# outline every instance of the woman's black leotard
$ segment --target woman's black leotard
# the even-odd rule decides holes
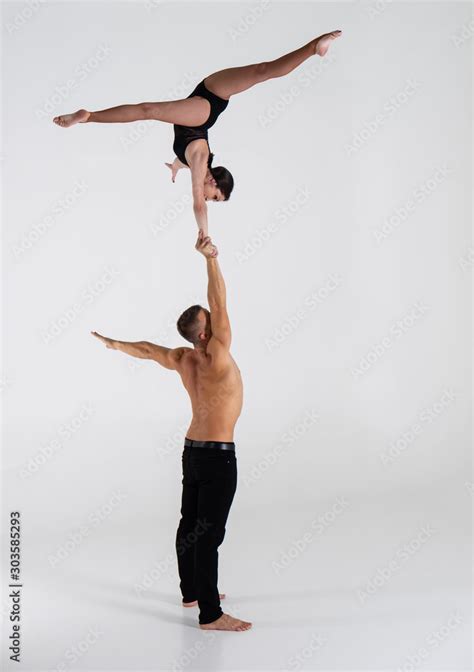
[[[207,131],[216,121],[219,115],[224,111],[227,106],[229,101],[224,99],[209,91],[205,86],[203,80],[198,84],[194,90],[188,97],[200,96],[209,101],[211,107],[209,116],[206,122],[200,126],[188,127],[189,126],[174,125],[174,129],[175,139],[173,145],[173,149],[176,155],[184,164],[188,165],[185,156],[185,151],[188,144],[193,141],[199,139],[209,140]]]

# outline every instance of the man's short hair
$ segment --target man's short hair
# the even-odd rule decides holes
[[[193,344],[197,343],[200,325],[199,324],[198,316],[201,310],[204,310],[202,306],[198,305],[193,305],[188,308],[182,313],[177,322],[177,329],[181,336]]]

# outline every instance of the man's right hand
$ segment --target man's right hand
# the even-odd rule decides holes
[[[204,236],[202,230],[200,230],[198,236],[197,243],[196,241],[195,249],[201,253],[206,259],[218,257],[218,251],[215,245],[213,245],[211,238],[208,236]]]
[[[109,348],[114,349],[115,344],[114,340],[101,335],[95,331],[91,331],[91,334],[104,343],[108,349]]]

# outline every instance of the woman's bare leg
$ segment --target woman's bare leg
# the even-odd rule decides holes
[[[222,98],[227,99],[231,96],[244,91],[258,83],[274,78],[285,76],[291,72],[311,56],[315,55],[324,56],[333,40],[340,36],[341,31],[334,31],[316,38],[304,46],[275,60],[239,67],[225,69],[212,74],[205,79],[205,86],[212,92]]]
[[[156,120],[186,126],[198,126],[206,122],[210,112],[210,103],[202,97],[196,96],[182,100],[159,102],[146,102],[137,104],[123,105],[95,112],[89,112],[83,109],[71,114],[62,115],[52,119],[56,124],[63,127],[68,127],[78,123],[98,122],[103,123],[125,123],[143,120]]]

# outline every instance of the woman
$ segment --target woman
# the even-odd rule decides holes
[[[82,109],[74,113],[55,117],[53,121],[59,126],[69,127],[77,123],[99,122],[104,123],[120,123],[144,120],[157,120],[174,124],[175,138],[173,147],[176,157],[172,164],[165,164],[170,168],[173,182],[180,168],[189,167],[191,172],[194,214],[199,228],[204,236],[208,236],[207,208],[206,201],[223,201],[229,199],[234,183],[231,173],[225,167],[212,167],[213,156],[208,143],[208,130],[227,106],[230,97],[266,80],[287,75],[312,55],[325,56],[331,41],[340,36],[339,30],[320,36],[299,49],[272,61],[221,70],[205,78],[186,99],[172,101],[124,105],[95,112]]]

